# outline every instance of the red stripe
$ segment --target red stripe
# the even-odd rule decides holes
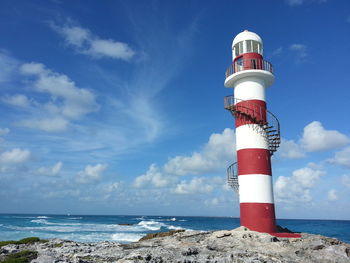
[[[269,150],[265,149],[254,149],[248,148],[250,149],[242,149],[237,151],[237,161],[238,175],[253,174],[261,174],[270,175],[272,174],[271,167],[270,154]]]
[[[236,127],[247,124],[265,123],[266,121],[266,102],[261,100],[246,100],[248,101],[243,101],[236,103],[235,107],[236,111],[235,117],[236,119]]]
[[[275,211],[274,204],[266,203],[240,203],[240,221],[241,225],[246,227],[254,231],[269,233],[273,233],[276,232]]]

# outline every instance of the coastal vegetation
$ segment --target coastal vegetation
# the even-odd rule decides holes
[[[44,243],[49,242],[46,240],[44,240],[37,237],[30,237],[15,241],[12,240],[8,241],[0,241],[0,249],[3,246],[11,244],[19,245],[24,244],[32,244],[37,242]]]
[[[28,250],[25,250],[18,252],[8,255],[2,260],[0,260],[0,263],[28,263],[37,258],[38,254],[38,252],[36,251]]]
[[[38,252],[37,251],[29,250],[23,250],[18,252],[10,253],[1,258],[0,256],[0,263],[25,263],[30,262],[38,256]],[[1,248],[8,245],[28,245],[38,243],[46,243],[49,241],[47,240],[41,239],[37,237],[29,237],[16,241],[12,240],[8,241],[0,241],[0,248]]]

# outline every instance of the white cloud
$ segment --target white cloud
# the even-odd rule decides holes
[[[327,195],[328,199],[328,200],[332,201],[336,201],[338,199],[337,192],[335,189],[330,189],[332,190],[329,190]]]
[[[0,136],[2,136],[7,135],[10,131],[10,129],[8,128],[0,128]]]
[[[350,146],[349,146],[338,152],[336,152],[334,158],[327,160],[331,163],[345,167],[350,168]]]
[[[31,152],[30,151],[25,149],[23,150],[19,148],[15,148],[10,151],[7,151],[0,154],[0,163],[2,163],[6,165],[9,164],[18,164],[23,163],[29,160],[31,156]]]
[[[213,185],[210,184],[206,182],[206,178],[202,178],[195,177],[197,178],[193,178],[190,182],[184,181],[176,185],[175,189],[173,191],[174,193],[179,194],[195,194],[199,193],[208,194],[212,192],[214,188]]]
[[[63,165],[63,163],[61,162],[57,162],[54,166],[50,167],[40,167],[37,172],[39,173],[37,174],[48,176],[55,176],[59,175],[60,172]]]
[[[291,204],[301,202],[311,202],[312,198],[310,191],[315,185],[321,176],[325,176],[325,171],[311,168],[310,167],[306,167],[294,171],[290,177],[283,176],[279,176],[276,181],[274,186],[276,201],[279,202],[289,203]]]
[[[106,170],[107,166],[106,164],[98,164],[94,166],[91,165],[87,165],[84,170],[79,172],[77,175],[77,181],[80,183],[89,183],[97,181],[101,179],[102,177],[102,173]]]
[[[203,174],[212,172],[225,171],[227,165],[231,162],[233,162],[235,151],[235,134],[233,129],[226,128],[222,133],[215,133],[211,135],[207,144],[203,148],[201,152],[195,152],[189,156],[177,156],[169,160],[164,166],[164,171],[169,174],[178,175],[199,174]]]
[[[335,130],[325,130],[321,123],[317,121],[314,121],[304,127],[303,135],[300,141],[302,147],[307,151],[311,152],[324,151],[337,148],[342,147],[349,143],[350,139],[345,135]]]
[[[342,184],[345,185],[345,186],[350,188],[350,175],[343,175],[342,178]]]
[[[295,159],[304,158],[305,156],[305,155],[301,148],[299,144],[296,143],[292,140],[287,140],[282,138],[280,148],[279,146],[278,155],[279,153],[282,157],[290,159]]]
[[[168,175],[164,175],[155,164],[152,164],[149,168],[147,172],[143,175],[137,177],[134,182],[134,186],[138,188],[148,186],[146,185],[151,185],[157,188],[161,188],[166,187],[173,184],[177,181],[177,178],[173,176]]]
[[[62,27],[57,26],[53,26],[56,32],[58,32],[65,40],[67,44],[74,47],[78,53],[89,55],[96,58],[106,57],[116,59],[120,59],[128,61],[134,56],[135,52],[126,43],[120,42],[110,39],[102,39],[95,35],[87,29],[77,26],[70,25],[66,25]]]
[[[71,80],[66,75],[57,73],[46,68],[43,64],[37,63],[26,63],[21,65],[20,70],[21,74],[30,78],[29,84],[30,83],[35,91],[49,95],[50,99],[45,103],[36,103],[33,112],[37,112],[40,117],[29,118],[18,122],[18,124],[28,128],[38,129],[49,132],[58,132],[66,130],[71,120],[76,120],[87,114],[98,110],[98,106],[95,100],[95,96],[91,91],[77,87],[75,83]],[[8,98],[8,103],[24,106],[29,105],[29,99],[23,95],[16,95]]]
[[[30,106],[30,101],[25,95],[21,94],[16,94],[11,96],[9,95],[2,97],[2,101],[11,105],[25,108]]]
[[[195,193],[212,191],[214,184],[222,189],[228,187],[224,187],[225,182],[221,179],[217,178],[211,178],[211,183],[205,185],[206,179],[200,178],[193,179],[189,182],[185,180],[177,184],[179,176],[194,175],[204,175],[215,172],[221,172],[224,174],[228,164],[233,162],[235,155],[235,132],[231,129],[227,128],[221,133],[215,133],[211,135],[201,151],[196,152],[189,156],[178,156],[169,159],[167,163],[162,166],[164,167],[159,168],[154,164],[151,165],[146,173],[136,178],[133,185],[138,188],[150,186],[158,188],[169,187],[176,187],[172,192],[179,194],[187,194],[191,192]],[[196,189],[202,186],[203,190]]]
[[[54,101],[60,99],[62,100],[62,106],[56,106],[60,113],[65,117],[74,119],[86,114],[97,110],[97,106],[94,94],[88,90],[76,87],[75,83],[66,76],[67,75],[57,73],[45,68],[44,65],[37,63],[26,63],[21,66],[20,70],[22,74],[35,76],[37,78],[33,85],[36,91],[50,94]]]

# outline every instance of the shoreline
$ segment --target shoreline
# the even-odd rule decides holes
[[[159,262],[209,262],[252,262],[256,263],[269,262],[333,262],[344,263],[350,261],[350,245],[333,238],[305,233],[301,233],[301,238],[278,238],[265,233],[259,233],[242,227],[231,230],[226,230],[202,232],[196,231],[183,231],[161,232],[167,235],[156,235],[150,238],[127,244],[105,241],[94,243],[84,243],[59,239],[50,239],[46,241],[36,241],[25,244],[9,244],[0,247],[0,260],[4,260],[9,255],[27,250],[32,252],[31,257],[37,256],[29,262],[37,263],[62,262],[82,263],[99,262]]]

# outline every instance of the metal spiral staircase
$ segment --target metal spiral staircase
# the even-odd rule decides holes
[[[260,105],[250,101],[246,101],[235,98],[231,95],[224,98],[224,105],[225,109],[229,110],[234,117],[245,121],[257,132],[263,135],[263,136],[267,141],[270,155],[271,157],[280,145],[281,140],[280,135],[280,125],[278,120],[275,115],[270,112]],[[227,168],[227,177],[228,185],[232,187],[238,195],[239,189],[237,170],[237,161]]]

